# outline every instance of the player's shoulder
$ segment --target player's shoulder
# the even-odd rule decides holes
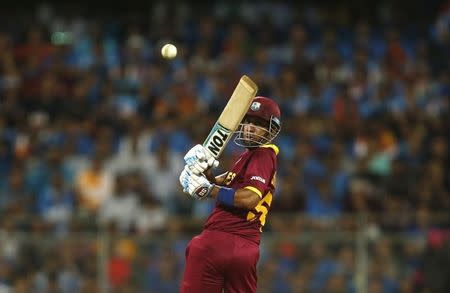
[[[267,144],[259,147],[254,150],[256,157],[268,157],[275,159],[277,156],[279,152],[279,148],[276,145],[272,144]]]
[[[279,152],[279,147],[274,144],[265,144],[267,145],[263,145],[257,148],[257,151],[261,152],[275,154],[273,155],[277,156]]]

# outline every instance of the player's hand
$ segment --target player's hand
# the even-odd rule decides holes
[[[219,165],[219,161],[214,158],[211,154],[203,145],[197,144],[192,148],[188,151],[184,157],[185,163],[194,174],[199,175],[203,173],[208,169],[212,167],[215,168]]]
[[[193,198],[201,200],[210,197],[210,194],[214,185],[209,182],[204,175],[198,175],[192,172],[190,168],[186,165],[181,174],[179,178],[180,183],[183,188],[183,192],[187,193]]]

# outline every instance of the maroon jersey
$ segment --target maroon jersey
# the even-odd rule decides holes
[[[237,235],[255,242],[259,244],[260,240],[260,234],[265,223],[267,214],[271,204],[275,186],[275,177],[277,165],[277,159],[278,149],[275,145],[271,144],[256,148],[248,149],[238,158],[233,167],[227,174],[224,184],[225,185],[234,189],[247,188],[257,193],[262,198],[253,211],[233,207],[229,207],[217,202],[213,211],[206,221],[204,228],[208,230],[217,230]]]

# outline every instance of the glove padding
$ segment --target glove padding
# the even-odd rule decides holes
[[[181,173],[179,179],[184,192],[188,194],[193,198],[200,200],[210,197],[211,192],[214,184],[210,183],[204,175],[198,175],[192,172],[192,171],[186,164],[185,167]]]
[[[184,158],[186,164],[189,168],[194,174],[199,175],[203,173],[208,169],[212,167],[215,168],[219,165],[219,161],[215,159],[207,149],[203,145],[197,144],[187,152]]]

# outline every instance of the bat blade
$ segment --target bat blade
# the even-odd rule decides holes
[[[240,80],[218,119],[203,144],[211,153],[216,159],[220,156],[234,133],[245,115],[251,103],[257,92],[258,88],[257,86],[248,76],[244,75]]]

